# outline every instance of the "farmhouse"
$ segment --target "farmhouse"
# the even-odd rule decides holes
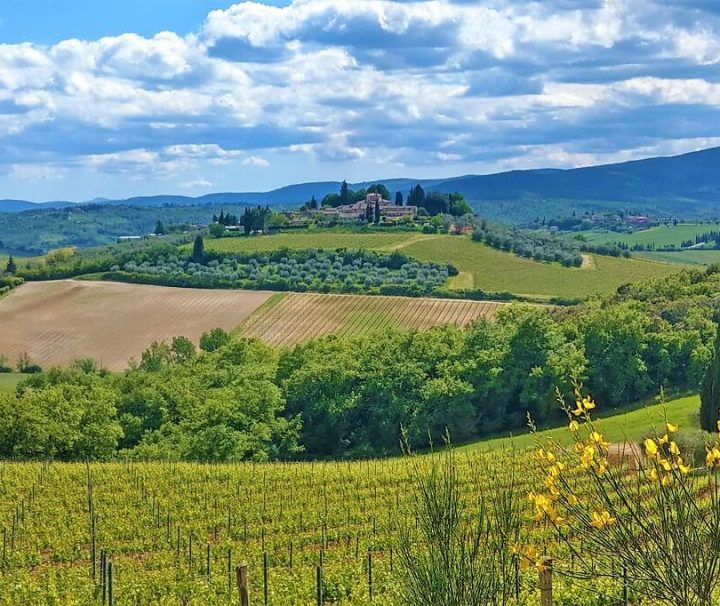
[[[411,218],[416,217],[418,206],[396,206],[391,201],[383,199],[381,194],[377,193],[371,193],[366,195],[366,199],[354,203],[337,207],[325,208],[320,211],[323,214],[335,217],[342,220],[365,220],[369,213],[374,213],[375,205],[377,204],[380,212],[380,216],[390,219]]]

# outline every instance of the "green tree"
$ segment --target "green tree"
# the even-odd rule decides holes
[[[713,356],[704,378],[701,391],[701,399],[700,418],[701,426],[705,431],[715,432],[719,431],[718,424],[720,417],[720,324],[719,322],[715,340]]]
[[[403,206],[404,202],[403,195],[401,191],[397,191],[395,195],[395,205],[398,206]]]
[[[468,214],[472,214],[473,210],[469,203],[467,202],[462,194],[456,192],[456,193],[449,194],[449,214],[458,217]]]
[[[191,259],[197,263],[201,263],[204,259],[204,241],[202,236],[198,235],[195,239]]]
[[[380,215],[381,217],[379,201],[378,203],[377,199],[374,206],[374,223],[379,225],[380,221]]]
[[[167,343],[154,341],[141,355],[140,369],[149,372],[158,372],[172,362],[171,348]]]
[[[155,229],[154,230],[154,234],[157,236],[165,235],[166,233],[166,229],[162,221],[158,220],[156,223]]]
[[[187,337],[181,336],[173,337],[170,349],[171,358],[174,363],[184,364],[195,358],[197,351],[195,345]]]
[[[212,237],[217,238],[221,238],[225,234],[226,230],[225,224],[217,223],[213,223],[209,228],[209,232]]]
[[[424,189],[418,184],[415,187],[411,188],[408,197],[407,201],[408,205],[412,206],[425,207],[425,198],[426,198]]]
[[[210,332],[203,333],[200,339],[200,349],[207,352],[213,352],[218,350],[228,344],[231,340],[231,336],[221,328],[213,328]]]
[[[347,183],[344,179],[341,185],[339,197],[340,197],[340,205],[348,205],[351,201],[351,196],[349,188]]]
[[[6,267],[6,272],[10,274],[14,274],[17,270],[17,265],[14,259],[13,255],[10,255],[7,262]]]
[[[382,198],[386,200],[390,200],[391,195],[388,189],[385,185],[380,183],[381,184],[375,184],[368,188],[367,191],[368,194],[373,193],[377,193],[381,194]]]

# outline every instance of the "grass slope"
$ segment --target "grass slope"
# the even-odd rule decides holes
[[[664,225],[629,233],[620,233],[609,231],[593,232],[582,232],[588,241],[595,243],[616,242],[625,243],[629,245],[638,244],[648,245],[653,244],[657,247],[661,247],[674,245],[679,247],[684,240],[694,239],[696,235],[720,229],[720,225],[716,223],[683,223],[676,225]]]
[[[389,232],[385,233],[371,232],[367,233],[347,232],[328,230],[310,231],[282,233],[275,235],[247,237],[235,237],[216,239],[206,239],[205,245],[208,250],[226,252],[270,251],[282,248],[301,249],[322,248],[332,250],[339,248],[375,250],[392,250],[403,247],[419,239],[427,238],[428,236],[414,232]]]
[[[13,391],[17,385],[22,379],[27,377],[27,375],[17,374],[19,373],[0,373],[0,393]]]
[[[497,250],[475,242],[468,238],[452,236],[435,236],[404,246],[402,251],[423,261],[451,262],[462,274],[471,274],[474,287],[489,291],[507,291],[519,294],[536,296],[577,298],[597,294],[611,293],[620,285],[633,281],[666,276],[679,270],[677,266],[640,260],[592,255],[592,264],[586,268],[567,268],[555,263],[541,263]],[[469,279],[464,275],[461,282],[450,283],[452,287],[467,285]]]
[[[683,428],[697,428],[699,424],[698,413],[700,404],[699,395],[677,397],[664,403],[653,403],[642,406],[611,410],[604,410],[600,404],[594,416],[598,419],[598,426],[605,437],[612,442],[637,442],[655,427],[662,429],[666,412],[669,420]],[[491,439],[477,442],[461,447],[460,450],[475,450],[479,449],[491,451],[504,450],[514,447],[520,449],[531,447],[539,440],[543,442],[552,439],[568,443],[572,440],[568,428],[564,425],[558,428],[540,431],[535,435],[528,433]]]
[[[720,250],[685,250],[676,252],[649,252],[635,253],[635,256],[650,260],[668,263],[675,263],[685,265],[702,266],[706,266],[720,262]]]

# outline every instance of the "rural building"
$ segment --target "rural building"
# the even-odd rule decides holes
[[[389,219],[414,218],[418,210],[418,206],[396,206],[391,201],[383,199],[381,194],[377,193],[369,193],[365,199],[351,204],[328,208],[324,208],[318,212],[322,214],[335,217],[342,220],[365,220],[369,211],[367,210],[370,206],[370,211],[374,213],[376,203],[378,204],[381,216]]]

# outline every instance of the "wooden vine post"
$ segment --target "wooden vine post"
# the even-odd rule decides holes
[[[540,605],[541,606],[552,606],[553,602],[552,595],[552,559],[548,557],[544,557],[542,564],[542,566],[539,570]]]
[[[249,606],[249,596],[248,573],[248,568],[246,564],[243,564],[238,566],[236,570],[237,582],[241,606]]]

